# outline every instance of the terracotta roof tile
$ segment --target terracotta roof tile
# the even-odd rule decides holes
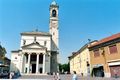
[[[103,43],[114,40],[115,39],[120,38],[120,33],[116,33],[118,34],[115,34],[111,36],[104,38],[100,40],[96,43],[90,47],[96,46]]]

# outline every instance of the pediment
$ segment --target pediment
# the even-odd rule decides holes
[[[45,49],[47,48],[41,45],[37,42],[35,42],[24,46],[22,46],[22,49]]]

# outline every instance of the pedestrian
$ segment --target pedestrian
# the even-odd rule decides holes
[[[9,77],[11,80],[13,77],[13,76],[12,72],[10,72]]]
[[[57,79],[58,80],[60,80],[60,76],[58,71],[56,75]]]
[[[54,80],[56,80],[56,76],[55,72],[53,72],[53,76]]]
[[[72,80],[78,80],[78,78],[76,72],[77,71],[73,71],[73,75]]]

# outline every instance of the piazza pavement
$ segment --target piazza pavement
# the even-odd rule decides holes
[[[55,80],[53,76],[54,75],[23,75],[15,79],[33,79],[46,80]],[[120,80],[120,78],[107,78],[93,77],[83,77],[78,75],[78,80]],[[65,75],[60,75],[61,80],[72,80],[72,75],[70,74],[63,74]]]

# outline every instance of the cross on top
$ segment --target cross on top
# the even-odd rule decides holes
[[[36,35],[34,38],[34,42],[36,42]]]

